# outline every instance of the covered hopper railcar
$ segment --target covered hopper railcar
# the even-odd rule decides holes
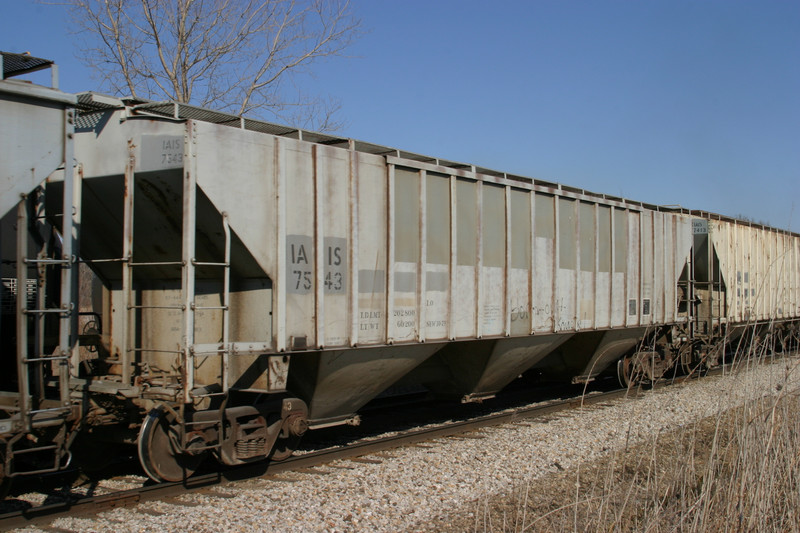
[[[700,212],[654,206],[355,141],[242,118],[180,104],[121,100],[91,93],[59,96],[52,141],[40,131],[45,125],[5,117],[54,106],[8,81],[0,81],[3,124],[3,188],[3,366],[17,371],[3,377],[0,434],[5,477],[65,467],[75,434],[136,444],[143,469],[155,480],[181,480],[211,454],[225,465],[287,457],[308,429],[356,422],[360,408],[397,382],[418,384],[437,394],[469,401],[491,396],[536,365],[578,383],[612,369],[626,382],[657,379],[669,370],[712,366],[725,358],[729,346],[768,332],[784,342],[796,334],[800,307],[800,235]],[[15,143],[20,129],[32,131],[21,161]],[[43,154],[55,155],[54,161],[39,166]]]

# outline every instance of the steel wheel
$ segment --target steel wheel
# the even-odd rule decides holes
[[[632,387],[632,381],[631,370],[633,365],[632,358],[628,357],[624,357],[619,359],[617,363],[617,375],[619,384],[623,387]]]
[[[183,480],[191,476],[206,457],[206,452],[186,453],[180,451],[180,428],[173,415],[168,412],[163,406],[159,406],[148,414],[141,428],[138,441],[138,451],[140,462],[146,474],[155,481],[162,482],[175,482]]]
[[[270,460],[275,461],[282,461],[290,457],[296,449],[301,439],[301,436],[292,436],[285,438],[279,438],[276,442],[269,457]]]
[[[617,367],[617,375],[620,386],[629,388],[639,386],[650,382],[647,372],[642,366],[642,361],[640,357],[636,355],[629,355],[618,360]]]

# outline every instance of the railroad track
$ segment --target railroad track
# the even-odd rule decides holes
[[[61,501],[0,514],[0,531],[29,526],[45,525],[62,516],[87,516],[115,508],[134,506],[142,502],[172,498],[183,494],[253,478],[274,476],[285,472],[298,471],[345,459],[356,459],[393,449],[442,438],[465,435],[483,428],[538,418],[584,406],[589,406],[625,397],[637,397],[641,391],[635,389],[615,389],[542,402],[530,406],[510,408],[464,420],[434,425],[385,436],[365,438],[342,447],[330,447],[296,455],[280,462],[262,462],[195,476],[183,482],[154,484],[99,495],[66,497]],[[669,382],[685,381],[685,376]],[[723,369],[716,369],[713,373],[723,372]]]

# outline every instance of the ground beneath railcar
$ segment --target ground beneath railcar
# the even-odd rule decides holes
[[[797,459],[800,419],[798,395],[794,394],[761,401],[655,436],[650,440],[566,469],[556,464],[560,471],[512,488],[501,494],[488,495],[436,521],[435,530],[447,532],[474,531],[527,531],[548,532],[577,531],[754,531],[800,531],[797,506],[800,501],[797,481],[800,470]]]

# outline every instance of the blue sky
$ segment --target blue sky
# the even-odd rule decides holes
[[[346,124],[339,134],[375,143],[643,201],[737,215],[800,232],[800,1],[582,1],[352,0],[367,33],[350,50],[349,56],[318,65],[315,78],[305,80],[305,92],[338,98],[342,106],[339,116]],[[59,64],[62,90],[74,92],[96,88],[89,72],[79,63],[63,8],[21,0],[0,0],[4,21],[0,49],[53,59]]]

